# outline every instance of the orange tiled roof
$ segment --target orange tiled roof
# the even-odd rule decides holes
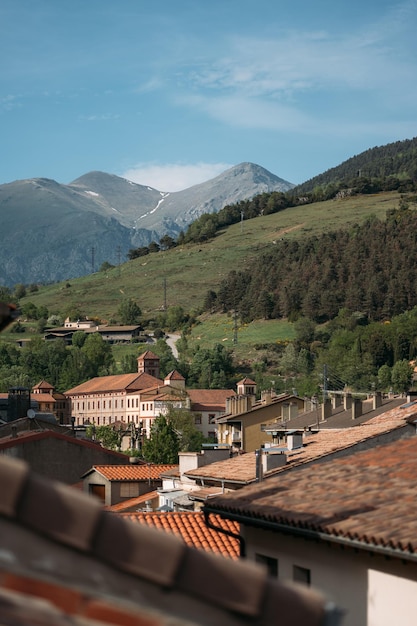
[[[180,380],[182,381],[186,379],[176,370],[172,370],[165,378],[165,380]]]
[[[236,395],[235,391],[230,389],[187,389],[187,393],[190,397],[192,410],[210,410],[225,411],[226,399]]]
[[[140,360],[147,359],[158,360],[159,362],[160,358],[160,357],[151,351],[149,350],[147,350],[141,354],[137,359]]]
[[[199,512],[171,512],[167,513],[159,512],[138,512],[136,513],[125,513],[121,514],[125,519],[147,525],[166,532],[172,533],[181,537],[186,544],[192,547],[222,555],[229,558],[235,559],[239,559],[239,541],[235,538],[207,527],[205,523],[203,514]],[[239,523],[223,519],[219,516],[215,516],[211,521],[223,530],[237,534],[239,533]]]
[[[417,561],[417,508],[415,480],[417,473],[417,437],[413,436],[344,457],[313,465],[294,473],[288,472],[259,483],[211,499],[205,507],[215,512],[229,515],[238,514],[246,518],[249,525],[252,520],[268,521],[269,528],[272,523],[323,533],[331,538],[341,538],[361,542],[365,550],[374,547],[399,551],[397,558],[409,557]]]
[[[159,496],[158,491],[154,490],[156,491],[147,492],[138,497],[130,498],[116,504],[109,506],[105,506],[104,508],[109,511],[117,513],[122,513],[134,508],[136,509],[144,506],[148,500],[159,500]]]
[[[38,384],[34,385],[33,390],[41,388],[43,389],[47,389],[54,390],[54,389],[53,385],[48,382],[44,380],[41,380]]]
[[[50,393],[44,392],[46,393],[40,392],[42,393],[33,393],[31,397],[32,400],[38,402],[45,402],[54,403],[58,400],[63,399],[65,399],[65,396],[58,397],[58,394],[54,394],[54,396]]]
[[[140,481],[149,479],[154,480],[159,478],[161,474],[169,470],[177,468],[179,466],[172,464],[142,464],[138,465],[95,465],[83,476],[85,476],[95,470],[108,480],[121,481]]]
[[[164,383],[160,379],[145,373],[135,373],[131,374],[127,374],[96,377],[77,386],[65,392],[65,395],[74,395],[92,393],[100,393],[116,391],[130,390],[130,391],[146,389]]]
[[[336,429],[327,428],[310,434],[304,432],[303,447],[288,453],[286,465],[271,471],[268,475],[283,472],[294,467],[323,458],[332,453],[350,448],[362,442],[368,441],[381,435],[403,428],[407,425],[408,420],[417,419],[417,403],[408,406],[398,407],[369,420],[359,425],[348,428]],[[195,478],[222,480],[244,484],[253,482],[256,478],[255,452],[240,455],[226,460],[213,463],[184,473],[188,476]]]

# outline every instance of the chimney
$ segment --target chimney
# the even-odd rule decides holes
[[[256,482],[261,482],[263,479],[263,475],[262,454],[262,449],[256,449],[255,452],[256,475]]]

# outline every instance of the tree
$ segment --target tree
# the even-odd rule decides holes
[[[141,310],[137,303],[130,298],[122,301],[119,307],[118,312],[121,319],[121,323],[127,325],[133,324],[137,324],[141,316]]]
[[[166,234],[167,235],[162,236],[159,242],[162,250],[167,250],[172,248],[176,246],[176,243],[174,239],[170,236]]]
[[[226,387],[234,373],[233,359],[231,351],[229,351],[221,344],[217,344],[211,349],[197,347],[192,357],[192,361],[189,368],[189,385],[200,388],[219,388]]]
[[[378,384],[380,389],[383,390],[388,390],[391,386],[391,369],[386,363],[379,368],[378,373]]]
[[[96,333],[88,335],[81,349],[81,350],[86,356],[90,365],[90,377],[94,377],[100,375],[107,374],[113,363],[113,357],[111,347],[108,343],[104,341],[100,334]]]
[[[105,272],[109,270],[114,268],[115,266],[111,264],[107,261],[104,261],[101,265],[99,269],[99,272]]]
[[[180,451],[184,452],[201,451],[202,445],[204,438],[203,434],[195,427],[195,415],[187,410],[185,409],[175,409],[170,405],[166,417],[168,422],[175,430],[179,438]]]
[[[80,348],[83,346],[87,338],[87,336],[85,332],[81,330],[82,331],[76,331],[73,333],[72,340],[72,346]]]
[[[409,362],[405,359],[394,363],[391,373],[391,379],[393,390],[399,393],[403,393],[407,391],[411,384],[413,374],[413,370]]]
[[[145,439],[142,448],[142,455],[145,460],[152,463],[167,464],[178,464],[178,455],[180,448],[180,440],[175,430],[165,417],[161,415],[155,419],[151,429],[150,439]]]
[[[86,435],[88,438],[93,439],[101,443],[103,447],[111,450],[115,450],[120,448],[121,442],[120,432],[111,426],[88,426],[86,430]]]

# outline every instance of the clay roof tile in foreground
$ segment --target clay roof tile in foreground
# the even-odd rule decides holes
[[[205,551],[219,554],[234,559],[238,559],[239,555],[239,543],[237,538],[231,536],[208,528],[205,523],[203,514],[199,512],[172,512],[168,513],[160,512],[138,512],[134,513],[125,513],[121,514],[126,519],[159,529],[166,532],[172,533],[180,537],[188,545]],[[239,525],[235,522],[228,520],[222,520],[218,515],[213,522],[223,530],[236,535],[239,533]]]
[[[289,624],[293,626],[321,626],[326,616],[325,600],[311,589],[286,585],[268,577],[265,571],[254,564],[220,558],[189,547],[172,535],[130,522],[104,510],[98,501],[62,484],[45,479],[31,472],[26,464],[10,458],[0,458],[0,609],[2,621],[19,626],[30,624],[87,624],[94,619],[99,623],[147,626],[201,625],[208,626],[217,623],[223,626]]]
[[[324,540],[349,542],[355,540],[355,548],[386,550],[391,555],[401,559],[410,558],[417,561],[417,510],[415,480],[417,473],[417,437],[413,436],[350,455],[310,466],[295,473],[288,472],[242,489],[214,497],[206,503],[205,509],[248,524],[255,523],[273,530],[275,524],[277,528],[297,529],[298,534],[314,532],[317,540],[319,532]]]

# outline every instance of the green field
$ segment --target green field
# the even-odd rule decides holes
[[[372,215],[384,218],[387,210],[398,206],[400,194],[392,192],[323,202],[288,209],[276,214],[259,217],[230,227],[206,244],[184,246],[148,255],[128,262],[107,272],[98,272],[94,274],[43,287],[22,301],[31,301],[37,306],[46,305],[50,313],[62,314],[73,308],[78,308],[86,315],[100,317],[103,321],[117,319],[118,306],[123,298],[132,298],[139,304],[145,317],[152,317],[166,302],[167,306],[181,305],[185,311],[199,311],[209,288],[216,290],[222,279],[233,269],[246,269],[250,272],[250,261],[267,246],[283,238],[297,238],[353,225]],[[243,336],[244,328],[238,332]],[[230,329],[226,334],[230,337]]]

